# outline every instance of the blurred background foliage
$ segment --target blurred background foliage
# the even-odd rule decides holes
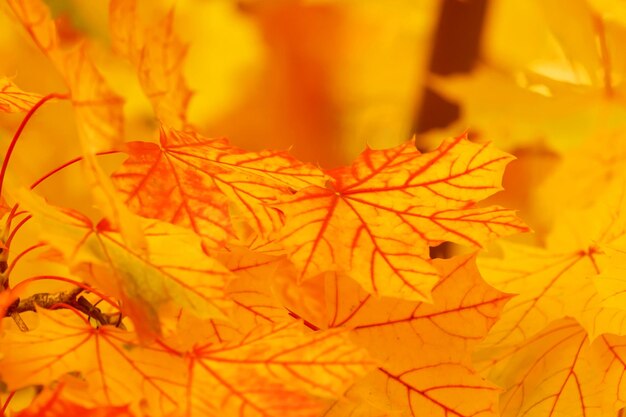
[[[425,150],[435,147],[443,138],[469,131],[471,140],[490,141],[519,158],[509,166],[504,182],[505,190],[490,201],[517,208],[537,233],[519,239],[541,242],[555,215],[564,207],[589,205],[598,189],[622,169],[626,151],[623,130],[626,120],[623,79],[626,72],[626,3],[619,0],[383,0],[144,0],[140,16],[148,23],[157,22],[174,6],[176,32],[189,47],[183,70],[193,92],[189,120],[204,136],[227,137],[235,144],[248,149],[290,149],[296,157],[329,168],[349,163],[366,145],[376,148],[393,146],[416,135],[418,148]],[[126,140],[158,140],[158,126],[149,102],[141,91],[134,67],[111,51],[107,1],[46,0],[61,29],[61,39],[68,44],[85,37],[90,54],[114,90],[125,98]],[[77,138],[67,103],[44,106],[33,120],[11,163],[12,173],[27,182],[78,154]],[[9,7],[3,6],[0,21],[0,73],[12,77],[21,88],[42,94],[66,90],[61,78],[24,32],[10,17]],[[77,186],[80,170],[76,167],[65,171],[41,190],[54,202],[72,205],[86,200],[87,191]],[[0,120],[0,141],[5,147],[22,116],[5,114]],[[109,157],[112,167],[121,158]]]

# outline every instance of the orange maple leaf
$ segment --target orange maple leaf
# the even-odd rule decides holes
[[[221,411],[227,415],[264,416],[318,416],[324,404],[314,397],[333,398],[340,395],[373,365],[366,352],[350,343],[344,329],[303,333],[298,322],[270,326],[260,326],[236,341],[219,345],[208,344],[204,346],[197,346],[188,357],[189,365],[193,378],[189,380],[187,390],[189,397],[193,398],[191,406],[201,414],[207,403],[221,404]],[[305,391],[315,396],[307,398]]]
[[[378,151],[368,149],[349,167],[328,172],[332,179],[327,187],[316,186],[305,188],[277,205],[286,215],[285,227],[280,230],[282,242],[290,253],[290,258],[300,269],[300,278],[310,278],[324,271],[335,270],[348,274],[362,285],[368,292],[414,300],[428,300],[430,290],[439,277],[429,258],[429,246],[448,241],[478,246],[490,238],[529,231],[513,212],[496,206],[481,209],[475,203],[499,190],[503,167],[511,160],[510,156],[485,145],[475,145],[462,136],[443,142],[435,152],[420,154],[412,140],[393,149]]]
[[[283,196],[310,185],[323,184],[326,178],[320,170],[308,164],[301,163],[285,152],[275,151],[247,152],[232,146],[222,139],[209,139],[193,133],[170,130],[161,131],[160,145],[143,142],[132,142],[128,144],[129,159],[112,177],[116,186],[126,197],[127,204],[141,215],[189,227],[202,237],[207,248],[221,247],[228,239],[235,237],[230,215],[231,207],[248,221],[251,227],[265,237],[282,225],[279,211],[269,206]]]
[[[151,101],[158,119],[165,125],[181,130],[187,127],[187,110],[192,94],[183,76],[183,64],[187,49],[186,45],[179,41],[173,30],[174,14],[171,10],[161,21],[151,27],[144,27],[138,15],[136,0],[114,0],[110,2],[110,17],[109,21],[112,40],[114,50],[131,61],[136,66],[140,83],[146,95]]]
[[[382,410],[406,410],[407,415],[496,416],[498,389],[482,378],[473,369],[470,356],[472,349],[487,333],[496,320],[505,303],[511,297],[492,288],[481,279],[475,264],[475,255],[470,255],[444,261],[438,260],[434,263],[443,277],[433,290],[433,303],[419,303],[389,298],[378,298],[366,293],[349,280],[335,278],[327,280],[330,326],[350,327],[353,341],[365,347],[382,365],[352,389],[353,401],[369,403]]]
[[[86,54],[85,44],[81,43],[70,49],[61,48],[55,22],[51,18],[49,8],[40,0],[8,0],[9,5],[13,11],[15,16],[24,27],[35,43],[51,61],[63,77],[70,90],[76,116],[76,121],[84,150],[91,152],[111,149],[123,143],[123,101],[121,97],[113,92],[100,72]]]
[[[93,327],[85,319],[71,311],[56,311],[38,310],[39,324],[37,329],[25,333],[17,331],[10,332],[3,340],[1,366],[2,380],[13,390],[35,384],[47,385],[70,372],[80,372],[89,384],[86,396],[93,406],[104,405],[122,406],[147,401],[150,406],[163,412],[175,409],[178,401],[171,389],[185,383],[183,363],[179,360],[177,373],[177,357],[164,350],[154,346],[144,348],[138,345],[134,334],[111,326]]]
[[[139,345],[134,334],[111,326],[105,326],[95,329],[86,320],[70,311],[53,311],[39,310],[40,324],[37,329],[24,333],[14,330],[3,339],[1,364],[3,381],[13,390],[34,384],[48,384],[71,372],[79,372],[89,386],[79,400],[92,406],[120,406],[129,404],[132,411],[141,407],[165,415],[179,409],[191,416],[218,415],[240,412],[247,416],[283,416],[287,413],[298,416],[317,416],[324,402],[320,398],[338,396],[372,365],[365,351],[350,344],[343,330],[304,333],[297,322],[269,327],[260,327],[233,343],[198,345],[188,352],[179,353],[161,344]]]

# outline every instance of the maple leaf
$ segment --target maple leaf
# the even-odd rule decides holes
[[[212,341],[205,344],[200,343],[178,352],[163,344],[144,346],[126,343],[125,348],[129,361],[137,361],[135,372],[149,380],[142,382],[133,378],[128,380],[127,391],[136,392],[145,386],[163,390],[168,393],[168,398],[157,397],[160,403],[171,406],[169,398],[180,398],[176,405],[181,415],[198,416],[240,415],[249,417],[256,416],[280,416],[287,415],[317,417],[328,399],[337,397],[374,364],[365,351],[351,344],[344,330],[338,329],[321,332],[303,332],[299,322],[291,322],[267,326],[261,325],[229,342]],[[160,371],[176,372],[175,378],[160,376]],[[116,397],[112,396],[102,404],[117,404]],[[151,361],[152,357],[161,359],[159,366]],[[144,357],[144,349],[155,354]],[[163,407],[158,411],[167,414],[168,407]],[[179,339],[176,335],[172,342],[179,345]],[[114,393],[115,384],[108,388]],[[203,329],[195,328],[196,334]],[[89,404],[99,402],[97,398]],[[8,364],[12,364],[10,356]]]
[[[152,27],[144,27],[139,18],[137,8],[137,0],[112,0],[109,5],[110,13],[109,22],[113,49],[120,54],[128,59],[136,66],[140,82],[146,96],[151,100],[157,117],[164,125],[181,130],[187,127],[187,110],[192,94],[183,76],[183,65],[187,47],[178,40],[173,31],[174,16],[173,9],[163,19]]]
[[[18,409],[21,392],[37,391],[35,400],[18,417],[67,415],[297,417],[339,416],[580,417],[614,416],[626,403],[626,279],[626,224],[622,145],[607,142],[622,139],[621,76],[624,67],[618,48],[624,38],[623,16],[613,0],[574,0],[566,12],[556,0],[496,3],[493,12],[545,19],[536,36],[546,48],[510,48],[518,63],[498,69],[497,58],[455,83],[435,86],[454,97],[465,97],[462,111],[481,132],[504,132],[510,144],[537,135],[556,148],[565,139],[589,137],[586,147],[569,155],[539,195],[545,201],[528,205],[538,211],[550,201],[545,218],[559,220],[542,248],[503,243],[503,259],[480,257],[480,267],[493,287],[482,280],[475,264],[476,254],[443,260],[431,259],[430,248],[449,241],[478,249],[493,239],[529,230],[513,211],[481,202],[500,190],[502,171],[512,157],[493,148],[468,141],[465,135],[447,140],[431,153],[419,153],[413,140],[388,150],[367,150],[350,166],[325,172],[279,151],[246,152],[221,139],[204,138],[192,131],[187,114],[192,93],[183,74],[187,46],[175,35],[173,10],[153,25],[145,25],[137,0],[109,2],[110,45],[132,65],[162,127],[159,142],[123,142],[122,100],[89,57],[89,46],[71,26],[53,20],[44,0],[7,0],[13,14],[66,81],[70,94],[25,94],[5,78],[0,78],[0,112],[27,111],[8,149],[0,181],[0,213],[9,212],[0,247],[1,266],[0,320],[0,414]],[[83,155],[51,171],[34,185],[81,159],[101,220],[97,223],[77,211],[53,207],[32,193],[1,185],[12,149],[32,114],[50,98],[71,99]],[[270,57],[285,46],[299,69],[309,65],[299,45],[319,23],[341,22],[358,8],[328,3],[320,20],[308,5],[245,5],[246,19],[257,18],[269,40]],[[296,116],[272,131],[288,132],[305,119],[304,137],[332,128],[308,123],[342,110],[311,115],[287,103],[309,104],[307,98],[329,98],[319,75],[303,72],[289,82],[304,89],[280,92],[281,103],[268,111]],[[285,45],[273,30],[301,9],[310,21]],[[129,157],[111,179],[95,156],[125,150]],[[99,298],[115,308],[119,327],[97,317]],[[55,263],[42,275],[29,253],[39,247],[50,249],[42,258]],[[54,280],[72,283],[78,288],[53,294]],[[67,303],[46,302],[84,291],[93,293]],[[523,116],[514,120],[492,104],[503,103]],[[518,181],[527,197],[536,184]],[[279,77],[294,64],[278,62]],[[358,5],[363,15],[378,9]],[[60,269],[77,279],[53,275]],[[25,296],[41,286],[46,292]],[[70,16],[74,24],[86,16]],[[35,235],[46,243],[30,242]]]
[[[463,135],[443,142],[437,150],[424,154],[417,151],[413,141],[384,151],[366,150],[350,167],[328,172],[333,179],[328,187],[307,187],[277,205],[286,215],[285,227],[280,230],[282,242],[290,253],[290,258],[300,269],[301,278],[306,279],[325,271],[336,270],[349,274],[369,292],[415,300],[426,300],[438,276],[429,259],[429,246],[447,240],[476,247],[491,238],[529,230],[511,211],[498,207],[479,208],[475,203],[499,190],[502,170],[511,157],[490,147],[472,144]]]
[[[594,135],[588,138],[582,145],[562,154],[559,164],[555,169],[533,193],[532,204],[535,209],[536,217],[550,224],[565,210],[590,208],[617,183],[623,180],[623,168],[626,163],[626,141],[620,131],[614,134]],[[611,152],[606,152],[607,148],[611,148]],[[576,182],[570,179],[576,177]]]
[[[324,183],[325,177],[320,170],[296,160],[285,152],[276,151],[246,152],[229,145],[225,140],[204,138],[198,134],[168,130],[161,132],[160,145],[143,142],[132,142],[128,144],[129,158],[112,177],[115,185],[125,195],[127,204],[135,211],[141,215],[189,227],[202,237],[207,248],[219,247],[235,236],[229,213],[230,205],[246,219],[253,229],[265,237],[282,225],[279,212],[268,205],[277,201],[279,197],[309,185]]]
[[[82,271],[93,281],[124,301],[124,305],[138,330],[145,332],[158,330],[158,310],[170,301],[180,307],[184,307],[200,317],[226,317],[230,302],[225,298],[224,289],[230,274],[219,262],[203,253],[200,247],[200,243],[195,234],[169,224],[146,220],[140,223],[149,248],[147,254],[135,250],[124,243],[120,234],[111,228],[107,222],[93,223],[87,218],[75,212],[47,206],[41,198],[22,193],[20,203],[32,213],[33,221],[41,223],[41,238],[63,253],[66,262]]]
[[[123,113],[122,109],[123,101],[119,95],[115,94],[107,84],[104,78],[86,53],[84,44],[80,44],[68,49],[61,48],[55,23],[51,18],[49,10],[45,3],[39,0],[7,0],[16,18],[24,27],[36,44],[51,61],[62,75],[70,90],[76,116],[76,122],[84,149],[93,152],[110,149],[123,143]]]
[[[0,112],[7,112],[11,113],[18,112],[25,112],[31,109],[31,108],[43,97],[37,94],[25,92],[20,89],[7,77],[0,77]]]
[[[346,332],[342,329],[303,333],[298,322],[257,328],[237,341],[220,345],[197,346],[188,357],[190,372],[194,377],[188,381],[187,392],[193,403],[189,405],[201,415],[207,403],[221,404],[221,411],[229,415],[237,413],[242,416],[281,416],[285,415],[306,416],[318,416],[323,404],[312,397],[308,399],[301,391],[305,391],[317,396],[333,398],[343,393],[354,381],[371,367],[372,363],[365,351],[354,346],[348,341]]]
[[[37,329],[27,332],[14,331],[4,335],[2,344],[1,375],[2,381],[12,390],[35,384],[46,385],[71,372],[79,372],[88,383],[88,397],[92,405],[109,405],[122,406],[128,404],[136,405],[141,401],[147,401],[150,407],[165,413],[176,408],[178,400],[170,391],[185,384],[183,362],[174,355],[157,347],[142,347],[138,345],[133,334],[112,326],[92,327],[85,319],[71,311],[58,311],[38,310],[39,324]]]
[[[488,332],[509,296],[493,289],[482,281],[475,264],[475,255],[444,261],[438,260],[434,263],[443,276],[433,291],[433,303],[419,303],[388,298],[378,298],[366,293],[349,280],[327,279],[327,296],[329,307],[329,325],[351,328],[352,338],[357,344],[366,348],[382,364],[378,369],[356,384],[351,391],[351,396],[383,410],[403,410],[404,415],[496,416],[498,388],[483,380],[472,368],[470,355],[472,349]]]
[[[108,219],[118,226],[127,244],[137,249],[146,245],[141,234],[129,216],[126,209],[117,198],[109,179],[93,156],[99,151],[107,151],[121,147],[124,142],[123,127],[123,99],[111,89],[93,61],[87,56],[85,43],[79,43],[70,48],[62,48],[59,42],[58,29],[51,17],[47,6],[40,0],[8,0],[9,5],[17,18],[43,53],[50,59],[64,79],[70,90],[70,98],[74,108],[75,120],[83,153],[85,172],[96,200]]]
[[[615,185],[594,206],[585,210],[574,210],[562,213],[544,248],[508,243],[502,243],[503,258],[480,257],[479,268],[488,283],[501,290],[518,295],[506,306],[500,319],[484,342],[484,347],[516,345],[542,330],[553,321],[568,316],[578,318],[593,337],[606,332],[624,334],[623,321],[623,312],[602,305],[602,298],[597,292],[609,283],[597,277],[609,261],[604,247],[619,243],[626,230],[625,218],[623,214],[624,190],[623,185]]]
[[[506,348],[487,356],[477,355],[478,366],[483,368],[486,375],[505,389],[500,398],[500,412],[503,417],[515,416],[588,417],[616,415],[618,409],[624,406],[625,391],[622,382],[626,370],[624,337],[603,335],[590,344],[586,331],[573,319],[561,319],[552,323],[541,332],[517,346]]]

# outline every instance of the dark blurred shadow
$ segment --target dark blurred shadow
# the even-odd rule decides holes
[[[469,72],[473,67],[479,56],[482,30],[488,5],[488,0],[444,0],[435,36],[430,65],[430,73],[438,75],[448,75]],[[423,133],[435,128],[444,128],[459,117],[459,109],[457,105],[446,100],[430,89],[426,87],[422,104],[419,112],[416,116],[413,130],[417,133]]]

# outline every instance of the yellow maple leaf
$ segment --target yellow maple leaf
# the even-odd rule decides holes
[[[539,333],[518,345],[502,349],[497,353],[486,356],[477,356],[478,364],[489,378],[504,388],[500,401],[500,412],[502,417],[509,417],[525,415],[531,417],[597,417],[617,414],[618,410],[624,406],[625,390],[622,383],[622,379],[626,371],[625,361],[626,355],[624,337],[605,335],[598,338],[594,343],[590,344],[586,331],[572,319],[562,319],[554,322]]]
[[[611,262],[606,252],[606,247],[620,242],[626,230],[626,218],[623,212],[624,194],[623,185],[611,187],[594,206],[585,210],[574,210],[562,213],[547,241],[545,248],[508,243],[502,243],[503,258],[480,257],[479,267],[487,282],[500,290],[517,295],[505,308],[502,316],[485,341],[484,346],[494,348],[515,345],[538,333],[553,321],[568,316],[578,318],[593,337],[606,332],[623,334],[623,312],[603,305],[598,290],[607,284],[597,275]]]

